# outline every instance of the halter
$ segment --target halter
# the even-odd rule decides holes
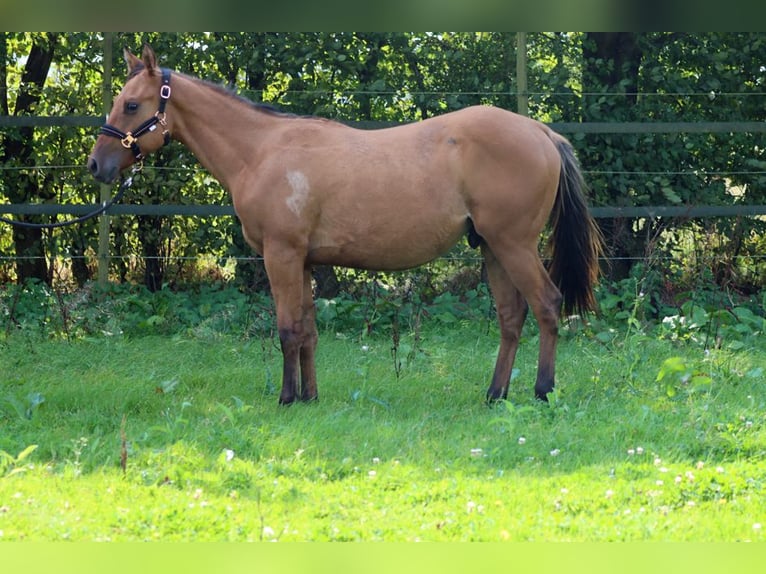
[[[160,101],[158,111],[150,118],[144,122],[134,131],[123,132],[119,129],[108,124],[104,124],[100,129],[100,133],[119,139],[123,147],[131,150],[136,160],[140,162],[144,157],[138,144],[138,139],[147,132],[151,132],[155,130],[158,123],[163,127],[164,145],[167,145],[170,141],[170,134],[167,128],[165,108],[171,94],[170,79],[171,73],[169,69],[162,68],[162,85],[160,89]]]

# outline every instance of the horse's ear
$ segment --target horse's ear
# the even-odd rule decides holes
[[[148,44],[144,44],[142,54],[142,59],[144,64],[146,68],[150,74],[157,68],[157,62],[155,54],[152,48]]]
[[[137,67],[142,65],[141,61],[126,48],[125,47],[123,52],[125,61],[128,67],[128,77],[134,72]]]

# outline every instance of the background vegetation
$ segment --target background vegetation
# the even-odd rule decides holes
[[[516,37],[514,33],[146,33],[116,34],[112,92],[118,91],[125,73],[121,55],[122,45],[136,50],[149,41],[167,66],[227,85],[253,100],[270,102],[288,111],[352,121],[399,122],[416,120],[473,104],[490,103],[514,110],[517,105]],[[527,34],[529,115],[547,122],[632,121],[761,121],[765,119],[764,98],[766,35],[754,33],[533,33]],[[593,206],[763,204],[766,160],[760,133],[577,134],[574,141],[591,185]],[[763,220],[758,218],[692,220],[619,218],[599,220],[609,244],[611,262],[607,271],[615,281],[630,277],[632,268],[650,254],[663,270],[656,286],[668,298],[693,286],[701,274],[718,286],[751,295],[765,285]],[[151,289],[214,279],[233,281],[260,292],[267,288],[261,263],[246,248],[234,218],[122,217],[112,219],[112,280],[141,282]],[[103,35],[96,33],[0,33],[0,115],[101,115]],[[84,168],[95,128],[4,128],[0,134],[0,196],[13,203],[44,201],[91,204],[99,191]],[[36,279],[50,284],[83,285],[95,275],[96,222],[50,233],[0,228],[0,279]],[[140,203],[225,203],[227,193],[176,143],[157,154],[125,201]],[[440,261],[428,275],[444,282],[466,265],[473,277],[462,277],[466,289],[474,288],[480,268],[463,244],[453,254],[457,262]],[[358,288],[360,275],[326,268],[317,272],[318,292],[328,296]]]

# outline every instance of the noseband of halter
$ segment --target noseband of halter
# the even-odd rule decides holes
[[[171,74],[170,70],[162,68],[162,85],[160,89],[160,101],[158,111],[150,118],[137,127],[134,131],[123,132],[119,129],[108,124],[104,124],[100,129],[100,133],[119,139],[123,147],[131,150],[136,160],[140,162],[144,157],[138,144],[138,139],[147,132],[151,132],[155,130],[158,123],[163,127],[164,145],[167,145],[170,141],[170,134],[167,129],[165,108],[171,94],[170,80]]]

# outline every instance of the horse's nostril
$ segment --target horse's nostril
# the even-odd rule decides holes
[[[98,165],[97,161],[93,158],[89,158],[87,166],[91,174],[95,175],[98,171]]]

